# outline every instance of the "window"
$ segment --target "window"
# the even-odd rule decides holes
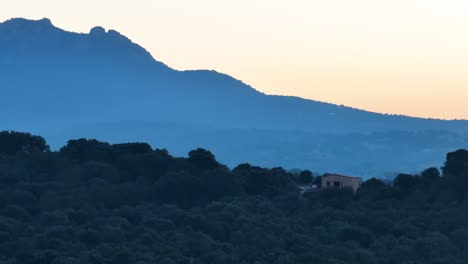
[[[326,182],[327,187],[331,187],[329,186],[331,185],[329,181]]]
[[[334,187],[338,187],[337,188],[341,187],[341,182],[337,181],[334,182]]]

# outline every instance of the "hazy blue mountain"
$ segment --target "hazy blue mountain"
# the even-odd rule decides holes
[[[67,32],[54,26],[49,19],[34,21],[23,19],[13,19],[0,24],[0,129],[28,131],[43,134],[56,148],[72,137],[84,135],[102,140],[117,141],[146,141],[180,154],[199,146],[211,148],[222,162],[232,165],[246,161],[265,166],[301,167],[319,171],[333,170],[344,173],[382,176],[384,172],[400,169],[417,169],[441,163],[444,157],[440,155],[456,148],[466,147],[468,121],[447,121],[378,114],[346,107],[293,97],[266,95],[231,77],[214,71],[177,71],[156,60],[144,49],[116,31],[95,27],[87,34]]]

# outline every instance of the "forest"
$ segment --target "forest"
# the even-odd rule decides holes
[[[299,193],[298,185],[320,183],[320,177],[306,170],[292,173],[282,168],[263,168],[248,164],[241,164],[232,169],[218,162],[210,151],[201,148],[190,151],[187,157],[173,157],[166,149],[154,149],[147,143],[111,144],[91,139],[71,140],[57,151],[52,151],[43,137],[22,132],[0,131],[0,264],[62,264],[126,264],[130,263],[189,264],[208,263],[247,264],[325,263],[330,264],[445,264],[468,264],[468,151],[461,149],[447,154],[445,163],[439,168],[429,168],[416,175],[400,174],[390,183],[374,178],[364,181],[356,193],[348,189],[331,189]]]

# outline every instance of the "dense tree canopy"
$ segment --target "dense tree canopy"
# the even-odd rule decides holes
[[[45,152],[50,150],[50,149],[45,140],[45,139],[39,136],[34,136],[28,133],[24,133],[11,131],[2,131],[0,134],[0,153],[4,153],[6,154],[13,155],[18,153],[22,153]]]
[[[243,163],[232,170],[217,162],[214,155],[206,149],[197,149],[190,152],[187,158],[173,157],[165,150],[153,149],[146,143],[111,144],[89,139],[70,140],[59,152],[50,151],[43,138],[25,133],[1,132],[0,138],[0,263],[83,263],[87,264],[108,263],[172,263],[190,264],[195,263],[260,264],[313,263],[360,264],[365,263],[468,264],[468,184],[468,150],[459,150],[448,154],[442,173],[436,168],[430,168],[417,175],[399,174],[391,185],[374,178],[365,181],[355,194],[349,189],[332,189],[306,192],[302,196],[297,185],[320,183],[320,177],[314,177],[310,171],[291,173],[280,167],[268,169]]]

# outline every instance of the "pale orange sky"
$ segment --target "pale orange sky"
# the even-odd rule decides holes
[[[468,119],[468,1],[464,0],[292,0],[238,0],[234,1],[220,0],[134,0],[130,1],[92,0],[71,1],[61,0],[2,0],[0,7],[0,20],[18,17],[36,19],[47,17],[57,26],[69,31],[86,32],[95,25],[117,30],[145,48],[156,58],[177,69],[213,69],[229,74],[268,94],[292,95],[379,112],[451,119]]]

